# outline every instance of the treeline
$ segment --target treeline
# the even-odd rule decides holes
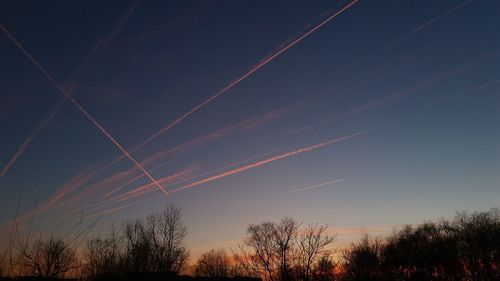
[[[366,237],[341,254],[341,260],[342,280],[500,280],[500,209],[493,209],[488,212],[483,212],[471,214],[461,213],[451,220],[444,220],[437,222],[428,222],[415,226],[407,225],[385,239],[370,239]]]
[[[110,229],[106,236],[85,241],[82,252],[77,254],[75,244],[62,238],[51,237],[21,244],[17,248],[14,267],[17,275],[33,276],[46,280],[56,279],[69,276],[81,280],[217,280],[313,281],[362,280],[500,280],[500,213],[498,209],[471,214],[461,213],[452,219],[404,226],[386,237],[365,237],[343,250],[334,250],[335,235],[330,233],[327,226],[315,224],[305,225],[291,218],[284,218],[277,222],[266,222],[248,225],[245,239],[235,248],[228,252],[221,249],[214,249],[202,254],[195,263],[189,264],[189,253],[185,241],[188,232],[182,221],[180,210],[170,205],[162,212],[141,219],[123,222],[120,227]]]

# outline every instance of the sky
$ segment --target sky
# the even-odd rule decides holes
[[[1,1],[0,6],[0,201],[0,237],[5,241],[14,219],[44,235],[66,232],[83,219],[87,225],[99,220],[92,234],[98,236],[112,225],[159,211],[171,203],[182,209],[182,217],[189,231],[187,242],[194,256],[212,248],[230,248],[244,237],[247,225],[289,216],[305,223],[329,224],[332,233],[337,233],[337,246],[346,245],[364,233],[381,235],[400,225],[453,216],[459,210],[481,211],[497,206],[500,198],[500,43],[500,2],[492,0],[392,1],[344,1]]]

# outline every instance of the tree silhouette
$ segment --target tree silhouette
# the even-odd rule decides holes
[[[151,244],[152,248],[151,256],[153,265],[155,271],[161,271],[178,273],[185,267],[189,257],[189,253],[185,245],[185,239],[188,232],[182,221],[180,209],[176,208],[172,205],[170,205],[162,212],[157,214],[153,214],[147,217],[145,224],[146,235]]]
[[[316,281],[333,281],[336,279],[335,276],[335,271],[336,265],[332,258],[331,258],[329,254],[325,254],[321,256],[321,257],[314,265],[312,279]]]
[[[121,270],[122,255],[120,247],[120,242],[114,230],[112,230],[111,235],[105,239],[95,238],[87,241],[86,249],[84,254],[85,260],[85,265],[84,270],[86,275],[90,277],[102,276],[118,274]]]
[[[211,278],[220,279],[229,277],[232,272],[232,265],[231,261],[229,257],[223,249],[217,250],[211,250],[207,253],[203,253],[196,263],[195,270],[194,272],[196,276],[207,277]]]
[[[378,239],[370,240],[366,234],[359,243],[352,243],[351,248],[342,252],[343,266],[344,271],[343,280],[350,281],[368,281],[383,280],[381,272],[382,258],[382,242]]]
[[[298,237],[296,255],[296,267],[299,278],[305,281],[311,280],[312,275],[315,264],[322,262],[323,264],[319,265],[322,272],[326,274],[327,267],[330,266],[327,252],[325,248],[334,241],[334,236],[327,235],[327,226],[323,225],[308,225],[307,227],[301,230]]]
[[[154,250],[151,242],[148,238],[144,224],[142,220],[136,220],[134,221],[128,221],[123,223],[122,228],[122,232],[124,244],[124,249],[123,260],[125,268],[128,271],[137,273],[140,272],[150,272],[153,268],[151,260],[151,252]]]
[[[466,277],[475,280],[500,280],[500,213],[498,209],[492,209],[488,212],[476,213],[469,216],[465,213],[461,213],[457,216],[455,224],[457,225],[457,234],[460,240],[460,255],[465,266]]]
[[[21,247],[19,251],[21,264],[28,273],[43,279],[53,279],[61,277],[67,272],[75,268],[78,260],[74,250],[70,247],[68,243],[61,239],[51,236],[45,240],[39,239],[30,244],[27,244]]]
[[[327,227],[320,225],[309,225],[302,229],[297,221],[291,218],[285,217],[277,223],[269,222],[264,222],[260,224],[251,224],[247,230],[247,237],[235,255],[235,259],[246,262],[243,266],[246,270],[247,274],[254,276],[260,276],[269,281],[282,280],[293,280],[298,279],[306,281],[310,281],[313,275],[313,270],[323,254],[327,254],[326,247],[333,242],[334,237],[327,234]]]

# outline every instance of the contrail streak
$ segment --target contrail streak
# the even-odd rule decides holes
[[[193,180],[213,173],[240,165],[257,159],[271,154],[273,152],[266,152],[246,159],[244,160],[229,164],[222,167],[218,168],[208,171],[202,173],[186,179],[183,179],[179,181],[172,183],[172,185],[176,185],[185,182]]]
[[[422,30],[428,27],[434,23],[451,14],[459,10],[471,2],[471,0],[466,0],[451,9],[440,15],[424,23],[417,27],[413,30],[403,35],[388,45],[386,48],[390,47],[398,43],[403,40],[409,36]]]
[[[98,51],[104,47],[122,30],[131,14],[135,9],[138,3],[135,3],[111,30],[104,37],[99,40],[85,58],[84,61],[75,68],[70,75],[69,82],[64,85],[64,87],[69,93],[73,93],[79,80],[80,80],[93,57]],[[63,107],[67,100],[66,98],[61,98],[57,103],[49,114],[31,133],[28,138],[24,140],[15,153],[4,167],[0,173],[0,178],[4,176],[9,171],[11,167],[26,150],[30,144],[50,123],[62,107]]]
[[[337,138],[311,146],[305,147],[276,156],[244,166],[231,170],[225,172],[217,175],[211,176],[201,180],[192,183],[169,191],[171,193],[172,193],[188,189],[196,186],[214,181],[229,176],[251,169],[268,164],[272,162],[307,152],[329,145],[369,133],[367,132],[359,132],[346,136]]]
[[[286,45],[272,54],[268,56],[263,60],[253,67],[242,76],[235,80],[231,82],[225,87],[214,95],[210,97],[198,105],[182,115],[172,122],[158,131],[145,141],[130,151],[133,152],[142,147],[181,122],[192,114],[199,110],[217,98],[222,95],[235,86],[250,76],[280,55],[300,42],[317,30],[341,14],[352,6],[360,0],[354,0],[332,15],[313,27],[308,31]]]
[[[144,176],[141,174],[131,179],[115,188],[110,191],[102,196],[103,200],[104,199],[115,193],[119,191],[125,187],[138,180],[142,178]],[[150,171],[153,171],[163,167],[168,164],[169,164],[174,160],[169,160],[159,165],[154,168],[150,169]]]
[[[271,154],[271,152],[265,152],[267,153],[260,154],[247,159],[226,165],[222,167],[218,168],[192,176],[187,178],[174,181],[168,185],[172,186],[176,185],[189,181],[217,172],[243,164],[247,163],[251,161]],[[120,194],[113,199],[109,200],[109,196],[115,193],[120,190],[127,185],[138,179],[142,177],[141,175],[122,185],[109,192],[103,196],[101,201],[96,202],[95,204],[101,204],[115,203],[116,199],[120,198]],[[152,169],[155,170],[161,166]],[[135,190],[143,188],[139,187]]]
[[[33,140],[49,123],[55,114],[51,113],[28,137],[19,147],[15,153],[4,167],[0,173],[0,178],[4,176],[9,170],[11,167],[24,152]],[[61,107],[63,103],[59,102],[58,101],[57,108]]]
[[[456,97],[462,95],[479,90],[490,86],[496,84],[500,83],[500,79],[496,80],[494,80],[487,83],[482,84],[465,90],[455,93],[451,95],[447,96],[437,99],[431,103],[436,103],[451,99]]]
[[[355,114],[361,112],[384,105],[394,100],[411,95],[420,90],[442,80],[451,78],[483,63],[497,58],[500,54],[500,50],[489,54],[483,55],[472,61],[469,61],[457,67],[450,69],[442,74],[435,75],[412,84],[408,87],[383,96],[375,100],[345,111],[327,120],[319,121],[289,132],[286,134],[291,134],[309,130],[318,126],[344,118]],[[496,80],[483,85],[479,86],[474,89],[467,90],[467,92],[486,87],[496,83]],[[465,93],[457,93],[456,95]]]
[[[10,33],[3,25],[0,25],[0,28],[9,38],[16,46],[44,75],[59,91],[63,95],[103,133],[112,143],[150,179],[165,195],[169,195],[167,191],[148,173],[142,165],[138,162],[124,149],[122,145],[117,142],[115,138],[104,129],[100,124],[100,123],[95,120],[93,116],[89,113],[70,95],[34,58]]]
[[[88,215],[88,217],[94,217],[101,216],[107,214],[113,213],[126,208],[137,205],[140,203],[141,203],[145,200],[140,200],[136,202],[134,202],[120,206],[113,208],[101,211],[96,212]]]
[[[84,62],[75,68],[70,76],[71,78],[74,74],[78,79],[78,73],[83,74],[81,73],[86,72],[80,70],[86,68],[91,60],[93,59],[94,55],[98,53],[98,51],[110,43],[122,30],[125,26],[137,6],[139,1],[136,1],[119,20],[106,35],[101,38],[95,45],[88,55],[85,57]]]
[[[395,40],[391,42],[387,45],[380,48],[376,50],[369,55],[360,60],[358,64],[363,62],[368,59],[378,54],[383,51],[396,45],[408,37],[423,30],[428,27],[434,23],[451,14],[459,10],[471,2],[471,0],[467,0],[462,2],[444,13],[422,24],[410,31],[404,34]]]
[[[319,184],[305,187],[297,189],[287,192],[279,194],[280,195],[282,196],[287,195],[298,192],[305,191],[321,187],[329,185],[336,183],[339,183],[345,181],[345,179],[337,179],[339,180],[334,180]]]

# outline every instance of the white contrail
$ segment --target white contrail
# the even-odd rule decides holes
[[[329,185],[336,183],[339,183],[344,181],[347,179],[340,179],[336,180],[333,180],[323,183],[305,187],[299,188],[288,192],[277,194],[281,196],[287,195],[298,192],[305,191],[321,187]]]
[[[221,90],[201,103],[182,115],[172,122],[162,128],[145,141],[130,151],[133,152],[155,139],[166,131],[177,125],[192,114],[199,110],[217,98],[225,93],[244,80],[249,77],[261,68],[273,60],[277,57],[303,40],[317,30],[341,14],[360,0],[354,0],[335,13],[319,23],[308,31],[275,52],[267,56],[263,60],[253,67],[243,75],[235,80],[234,80]]]

